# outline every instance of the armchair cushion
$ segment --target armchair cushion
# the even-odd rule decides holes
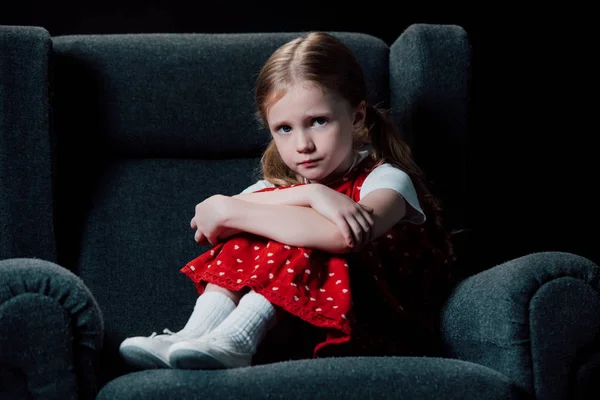
[[[230,370],[203,371],[181,370],[154,370],[131,373],[111,381],[100,392],[98,400],[142,399],[146,400],[170,398],[185,399],[224,398],[298,399],[303,398],[331,400],[355,398],[364,399],[467,399],[505,400],[521,398],[522,393],[501,374],[488,368],[458,360],[435,358],[398,357],[366,358],[356,357],[290,361]]]

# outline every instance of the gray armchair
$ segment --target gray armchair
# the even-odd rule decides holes
[[[74,35],[51,37],[44,28],[0,25],[0,331],[0,397],[8,399],[120,399],[281,398],[342,399],[353,398],[510,399],[517,398],[570,399],[598,395],[600,321],[599,268],[593,262],[575,254],[552,252],[528,254],[459,280],[440,312],[440,341],[431,345],[432,353],[392,357],[297,359],[266,351],[277,339],[267,342],[252,367],[221,371],[161,370],[133,371],[119,358],[118,347],[124,337],[147,334],[160,327],[182,327],[197,294],[178,268],[205,250],[192,241],[188,223],[195,204],[214,193],[236,194],[257,178],[258,157],[268,137],[253,121],[252,92],[255,75],[270,53],[295,33]],[[453,228],[469,227],[462,200],[467,196],[466,180],[471,48],[466,32],[460,26],[416,24],[407,28],[391,46],[367,34],[336,32],[355,51],[365,71],[373,102],[390,108],[445,203]],[[458,257],[456,268],[467,268]]]

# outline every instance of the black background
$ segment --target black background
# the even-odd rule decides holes
[[[591,61],[599,48],[595,42],[590,10],[580,9],[576,4],[545,6],[524,3],[478,6],[461,3],[358,1],[354,4],[338,1],[220,2],[146,1],[9,1],[0,1],[0,25],[42,25],[53,35],[76,34],[186,32],[246,32],[319,30],[364,32],[379,37],[390,45],[406,27],[413,23],[459,24],[466,30],[473,46],[473,81],[470,140],[469,194],[470,222],[473,231],[470,255],[480,269],[532,252],[549,250],[574,252],[600,263],[600,212],[596,194],[598,157],[595,146],[598,126],[594,119],[597,103]]]

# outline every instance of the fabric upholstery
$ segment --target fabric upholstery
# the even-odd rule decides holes
[[[56,73],[53,88],[56,125],[61,134],[61,146],[77,147],[72,140],[90,140],[104,152],[103,156],[116,155],[140,158],[161,157],[205,159],[243,157],[261,152],[270,135],[259,127],[254,115],[253,85],[261,66],[276,48],[300,33],[257,33],[204,35],[184,34],[154,34],[81,36],[77,35],[53,38],[53,62]],[[388,104],[388,78],[389,48],[383,41],[372,36],[356,33],[336,33],[354,49],[365,70],[372,103]]]
[[[439,197],[444,200],[447,216],[447,222],[454,230],[471,227],[467,211],[469,198],[467,192],[469,136],[470,95],[472,46],[466,33],[462,27],[453,25],[412,24],[390,45],[390,77],[391,115],[401,128],[403,137],[410,143],[416,159]]]
[[[464,361],[435,358],[389,357],[385,358],[362,358],[303,360],[222,371],[200,371],[170,370],[137,372],[115,379],[103,388],[97,400],[121,400],[178,398],[187,400],[208,398],[295,399],[305,398],[330,400],[337,399],[492,399],[504,400],[525,398],[505,377],[490,369]]]
[[[502,264],[471,277],[460,283],[451,296],[442,315],[442,325],[446,355],[469,361],[492,368],[505,374],[528,394],[543,394],[545,398],[566,398],[570,378],[567,370],[575,368],[583,351],[592,349],[600,328],[598,313],[600,302],[599,290],[600,269],[588,259],[567,253],[549,252],[526,255]]]
[[[97,355],[102,350],[103,332],[102,316],[94,298],[80,278],[56,264],[37,259],[15,259],[0,260],[0,382],[13,381],[7,389],[11,391],[5,398],[19,398],[10,396],[26,390],[33,398],[56,399],[85,398],[92,398],[97,391]]]
[[[72,333],[68,313],[52,299],[39,294],[27,293],[16,296],[1,304],[0,311],[2,318],[2,325],[0,339],[0,358],[10,366],[0,369],[0,375],[8,382],[8,375],[13,375],[12,387],[0,389],[0,393],[5,392],[2,398],[17,399],[17,393],[21,396],[25,393],[34,398],[61,399],[76,399],[77,387],[76,371],[71,366],[73,355]]]
[[[531,350],[534,367],[533,383],[536,395],[540,398],[561,397],[566,398],[572,396],[572,379],[570,375],[575,371],[579,373],[581,364],[585,364],[590,353],[598,355],[598,345],[597,336],[600,331],[600,321],[598,314],[600,303],[597,281],[595,285],[576,277],[564,276],[545,283],[538,290],[530,302]],[[582,385],[587,385],[588,393],[600,394],[600,382],[586,382],[578,379],[577,390]]]
[[[45,29],[37,27],[0,26],[0,232],[0,259],[15,257],[36,257],[56,262],[56,251],[53,227],[52,166],[51,154],[52,144],[49,134],[50,119],[48,90],[49,76],[49,57],[51,46],[50,35]]]

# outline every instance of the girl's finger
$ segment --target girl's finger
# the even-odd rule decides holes
[[[363,204],[359,203],[356,203],[359,205],[364,209],[370,213],[371,213],[375,210],[373,208]]]
[[[369,242],[370,240],[371,234],[371,230],[372,232],[371,226],[362,213],[357,213],[355,216],[357,223],[361,226],[362,230],[363,241],[361,242],[361,246]]]
[[[351,215],[346,218],[347,222],[350,226],[352,230],[354,237],[355,240],[354,247],[360,247],[361,244],[364,239],[364,233],[361,225],[357,222],[356,218],[352,215]]]
[[[374,224],[374,220],[372,214],[368,210],[363,208],[360,208],[358,209],[369,224],[372,227]],[[373,210],[372,207],[371,210]]]
[[[209,243],[207,239],[202,233],[200,236],[200,238],[199,243],[203,245],[205,245],[209,244]]]
[[[194,237],[195,240],[198,244],[205,245],[209,244],[208,238],[199,230],[197,230]]]
[[[197,225],[195,219],[195,217],[191,219],[190,224],[191,228],[193,229],[197,229]]]
[[[218,238],[214,236],[210,236],[212,237],[206,237],[206,239],[210,245],[214,246],[218,241]]]
[[[339,216],[336,220],[335,222],[349,246],[352,247],[356,244],[354,243],[353,242],[353,235],[351,231],[350,227],[347,222],[346,219],[341,216]]]

